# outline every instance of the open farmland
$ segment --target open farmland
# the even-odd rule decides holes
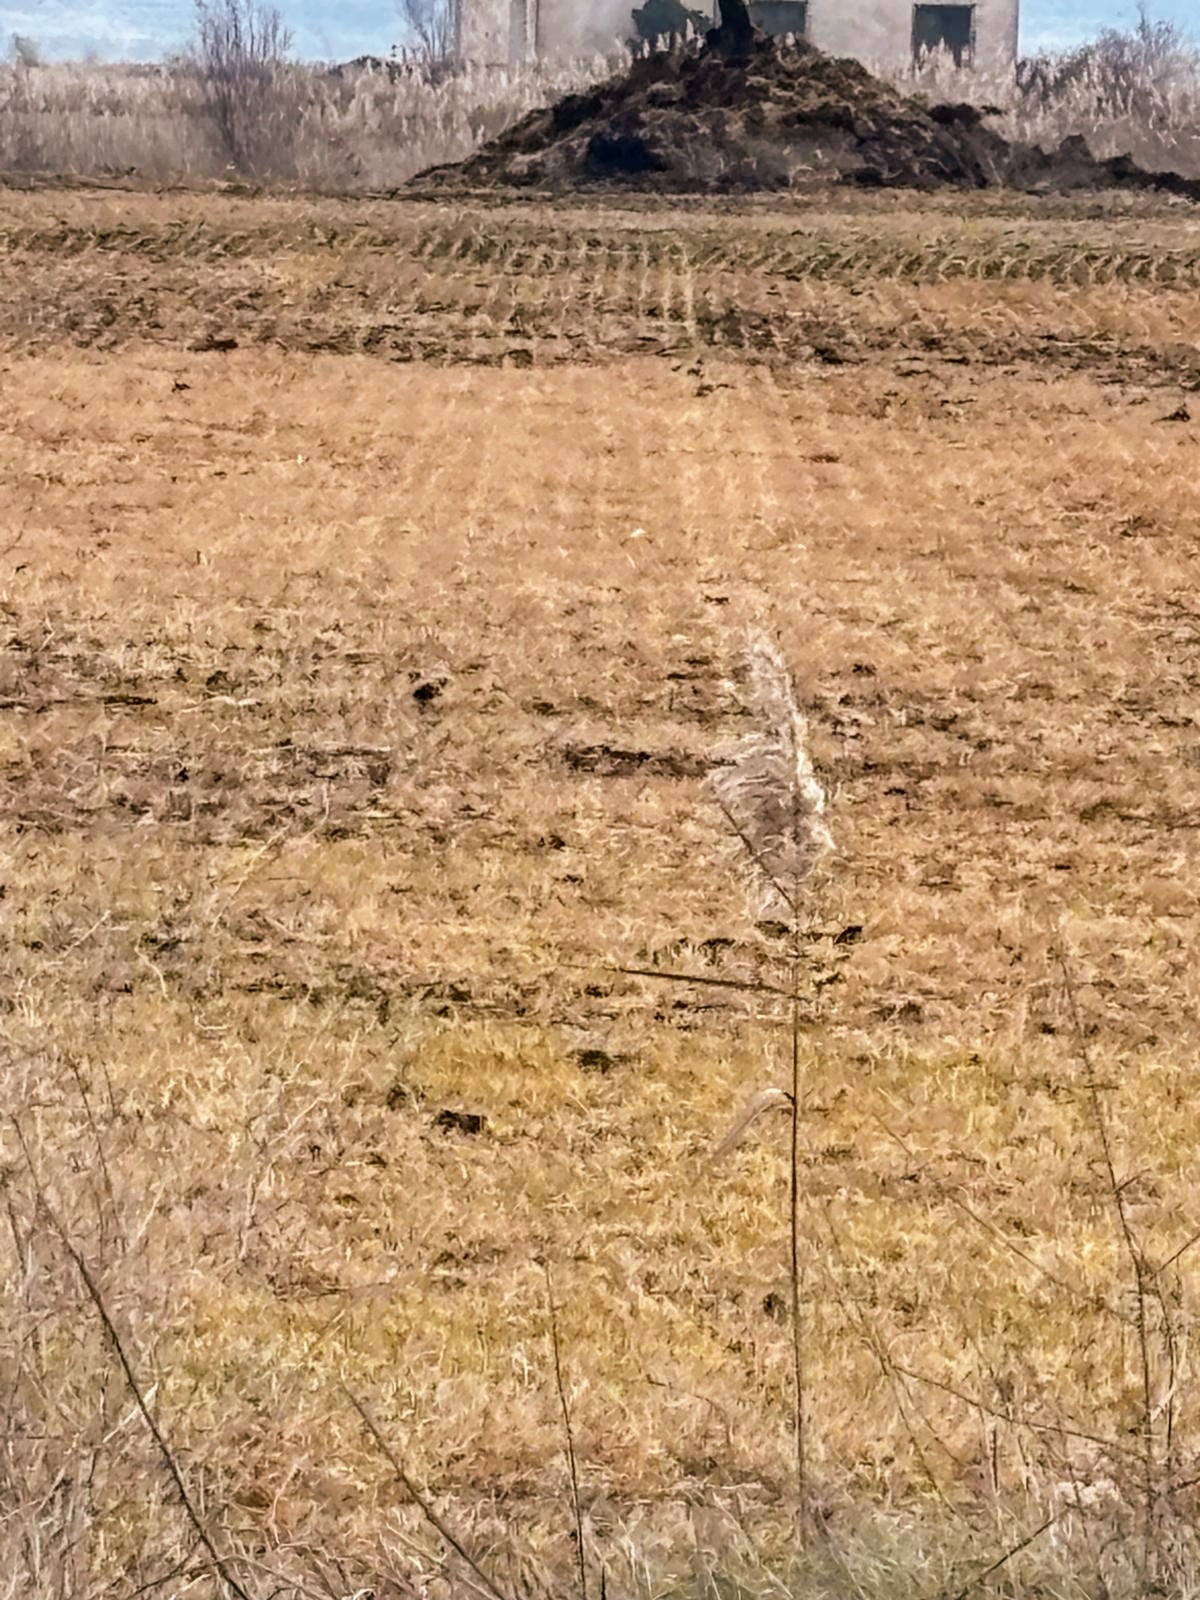
[[[505,1593],[564,1592],[574,1565],[543,1263],[550,1263],[592,1569],[614,1594],[779,1592],[794,1557],[785,1118],[766,1119],[716,1168],[708,1156],[753,1091],[785,1078],[786,1041],[768,1006],[733,989],[622,976],[620,966],[778,983],[783,951],[702,781],[746,723],[745,627],[773,630],[799,677],[837,846],[815,881],[802,1053],[802,1250],[816,1536],[804,1558],[827,1594],[951,1596],[1037,1529],[999,1575],[1021,1594],[1136,1593],[1152,1561],[1167,1593],[1184,1593],[1200,1459],[1200,1397],[1190,1363],[1200,1222],[1195,1102],[1200,738],[1200,231],[1194,207],[1145,198],[867,195],[729,202],[346,201],[39,188],[0,192],[0,637],[5,1233],[3,1550],[23,1593],[208,1595],[217,1589],[62,1236],[85,1260],[211,1537],[248,1593],[435,1595],[479,1580],[445,1550],[358,1421],[348,1387]],[[1099,1103],[1134,1248],[1123,1243],[1094,1113]]]

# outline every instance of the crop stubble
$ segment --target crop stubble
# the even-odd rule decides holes
[[[158,1412],[214,1498],[259,1540],[341,1549],[368,1570],[390,1497],[336,1388],[350,1380],[426,1480],[479,1520],[492,1498],[554,1528],[561,1477],[537,1254],[552,1255],[585,1489],[599,1520],[741,1485],[743,1514],[768,1526],[788,1462],[779,1147],[768,1129],[714,1176],[702,1159],[770,1058],[771,1023],[724,990],[646,988],[609,970],[619,963],[765,975],[777,935],[747,907],[699,778],[740,719],[739,626],[765,611],[805,685],[840,854],[813,907],[822,934],[863,925],[857,944],[813,943],[829,982],[806,1046],[815,1465],[831,1507],[975,1495],[987,1474],[1018,1499],[1032,1473],[1111,1471],[1099,1446],[996,1421],[947,1390],[1121,1440],[1136,1423],[1136,1374],[1117,1319],[1080,1317],[1089,1294],[1123,1309],[1121,1265],[1073,1087],[1079,1077],[1050,945],[1073,951],[1138,1215],[1160,1259],[1200,1224],[1194,1180],[1196,697],[1200,673],[1194,486],[1200,238],[1186,212],[1167,205],[856,202],[812,208],[519,208],[44,193],[0,199],[3,496],[0,768],[12,1081],[45,1172],[158,1388]],[[49,1362],[62,1436],[86,1427],[101,1347],[79,1342]],[[108,1563],[154,1554],[114,1468],[93,1484]],[[123,1254],[91,1205],[94,1141],[71,1062],[97,1105]],[[881,1381],[864,1327],[920,1380]],[[1200,1434],[1185,1396],[1175,1446],[1184,1465]]]

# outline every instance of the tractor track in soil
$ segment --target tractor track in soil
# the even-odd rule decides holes
[[[147,344],[218,353],[253,347],[453,364],[595,364],[637,353],[674,359],[713,350],[733,359],[777,364],[926,361],[1089,371],[1109,382],[1200,384],[1200,339],[1194,309],[1200,278],[1200,241],[1169,206],[1146,218],[1077,204],[1072,215],[951,214],[934,205],[896,215],[855,209],[710,212],[597,208],[573,212],[377,203],[210,198],[208,215],[195,197],[41,193],[8,197],[0,209],[0,348],[11,354],[65,346],[102,351]]]

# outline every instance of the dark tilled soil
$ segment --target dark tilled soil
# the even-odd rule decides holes
[[[787,188],[811,179],[871,186],[975,189],[1002,186],[1041,193],[1117,187],[1158,189],[1200,200],[1200,181],[1141,169],[1129,157],[1095,160],[1082,137],[1065,140],[1054,153],[1006,140],[987,125],[985,112],[965,104],[927,106],[880,81],[854,60],[830,57],[803,42],[783,43],[758,36],[742,58],[716,48],[651,55],[588,93],[569,95],[551,107],[535,111],[462,163],[425,172],[414,182],[442,186],[541,186],[556,188],[609,183],[674,190],[746,190]]]

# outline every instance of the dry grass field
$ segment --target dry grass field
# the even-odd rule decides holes
[[[825,196],[733,204],[340,202],[75,190],[0,192],[0,761],[4,1220],[0,1504],[6,1595],[202,1596],[219,1592],[65,1242],[85,1260],[204,1526],[246,1594],[425,1596],[486,1591],[432,1529],[366,1433],[345,1392],[363,1401],[411,1475],[505,1595],[564,1593],[573,1580],[570,1506],[542,1262],[551,1264],[594,1593],[631,1596],[1078,1594],[1192,1593],[1200,1396],[1191,1356],[1200,1263],[1196,1081],[1200,684],[1200,227],[1191,208],[1147,200]],[[775,632],[801,683],[837,846],[814,883],[802,1050],[802,1254],[816,1531],[801,1553],[793,1529],[785,1120],[768,1118],[718,1166],[709,1154],[754,1089],[785,1079],[785,1039],[767,1004],[734,989],[623,976],[619,966],[777,982],[780,928],[756,901],[703,778],[748,722],[742,654],[748,624]],[[1099,1106],[1132,1243],[1123,1243],[1095,1114]]]

